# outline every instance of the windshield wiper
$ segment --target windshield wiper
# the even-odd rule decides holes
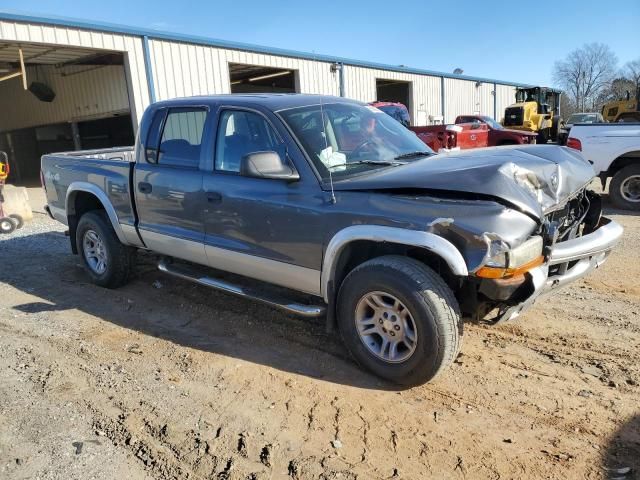
[[[352,162],[347,162],[339,164],[333,165],[326,168],[330,169],[334,169],[340,167],[346,167],[356,165],[372,165],[391,166],[395,166],[404,165],[406,162],[386,161],[364,160]]]
[[[410,152],[396,156],[395,159],[396,160],[412,158],[422,156],[429,156],[434,154],[433,152],[427,151],[413,151],[415,152]]]

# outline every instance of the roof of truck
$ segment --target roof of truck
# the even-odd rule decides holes
[[[274,111],[298,107],[317,105],[321,103],[345,103],[364,104],[364,103],[346,98],[326,95],[282,93],[262,93],[258,94],[228,94],[186,97],[167,100],[155,103],[154,106],[170,106],[199,105],[217,103],[219,104],[230,103],[234,105],[244,105],[248,106],[257,105],[262,105]]]

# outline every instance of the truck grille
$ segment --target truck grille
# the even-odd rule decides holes
[[[519,126],[523,124],[524,116],[524,109],[521,107],[510,107],[505,110],[504,126]]]

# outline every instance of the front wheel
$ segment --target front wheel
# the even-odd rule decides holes
[[[630,210],[640,210],[640,163],[634,165],[630,165],[618,171],[613,177],[609,186],[609,194],[612,201],[619,208]]]
[[[79,220],[76,231],[76,246],[82,258],[85,269],[94,284],[107,288],[116,288],[127,283],[133,263],[133,249],[122,244],[119,240],[105,212],[99,210],[86,213]]]
[[[416,385],[430,381],[450,364],[458,354],[462,333],[462,324],[458,304],[451,290],[438,274],[422,263],[411,258],[396,256],[384,256],[367,261],[353,270],[345,279],[340,289],[338,300],[338,325],[344,342],[358,363],[382,378],[405,385]]]
[[[549,134],[547,129],[544,129],[539,131],[537,136],[536,143],[539,144],[547,144],[549,139]]]

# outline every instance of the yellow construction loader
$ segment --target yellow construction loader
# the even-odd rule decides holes
[[[556,141],[561,120],[560,115],[560,101],[561,91],[545,87],[516,88],[516,102],[505,109],[502,124],[508,128],[538,133],[537,143],[546,143],[550,140]]]
[[[629,91],[627,91],[626,99],[609,102],[602,107],[602,115],[606,122],[617,122],[627,117],[631,120],[623,120],[626,121],[637,121],[636,118],[640,116],[640,86],[638,86],[636,93],[635,98],[632,98]],[[631,113],[638,113],[638,115],[628,115]]]

